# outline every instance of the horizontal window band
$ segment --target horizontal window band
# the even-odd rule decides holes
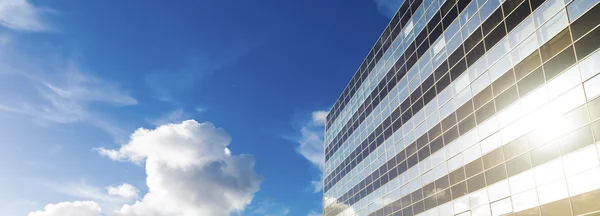
[[[420,157],[421,155],[428,156],[433,154],[450,141],[452,141],[477,125],[482,123],[514,102],[524,97],[534,89],[553,79],[548,74],[555,74],[556,68],[547,69],[546,65],[552,65],[554,61],[562,61],[558,56],[554,57],[542,65],[539,52],[549,44],[544,44],[522,62],[518,64],[489,86],[485,89],[462,106],[441,122],[410,145],[368,177],[339,198],[347,204],[353,204],[370,193],[365,192],[363,195],[355,192],[360,191],[365,185],[372,186],[371,191],[375,191],[378,187],[388,182],[382,182],[374,183],[377,178],[382,176],[386,173],[390,172],[386,167],[393,167],[398,170],[396,174],[392,173],[394,177],[399,175],[427,157]],[[487,104],[474,111],[475,101],[483,95],[489,94],[493,86],[503,86],[507,86],[506,82],[506,77],[513,80],[507,87],[503,87],[497,92],[492,95],[485,97],[489,98],[479,103]],[[534,81],[528,77],[541,72],[541,82]],[[562,62],[566,65],[561,66],[562,70],[566,69],[575,64],[575,61],[569,62]],[[534,64],[537,68],[530,68],[522,72],[523,65],[531,65],[534,62],[539,62]],[[560,53],[573,53],[572,46],[562,50]],[[518,86],[528,86],[528,89],[520,90],[516,90]],[[593,37],[595,36],[591,33],[585,37]],[[404,162],[408,167],[402,167]],[[416,161],[410,162],[411,157]],[[561,33],[554,37],[561,37]],[[494,104],[498,110],[494,111]],[[441,131],[445,131],[444,134],[440,135]],[[543,80],[545,74],[547,79]],[[359,194],[357,199],[355,194]],[[491,100],[492,96],[496,99]],[[441,142],[441,145],[435,142]],[[599,45],[595,45],[596,49]],[[447,141],[446,137],[450,137]],[[525,75],[518,75],[520,73]],[[488,106],[492,108],[485,108]]]
[[[434,35],[429,35],[436,29],[429,29],[425,26],[418,35],[430,36],[421,41],[415,39],[406,49],[402,56],[395,62],[393,67],[387,72],[383,79],[378,84],[344,126],[326,147],[325,150],[325,161],[329,160],[331,156],[335,153],[366,118],[377,106],[389,92],[405,75],[417,62],[420,58],[419,53],[422,55],[416,48],[418,44],[422,43],[418,48],[428,50],[430,43],[427,41],[434,41],[441,36],[442,33],[448,26],[436,25],[441,27],[443,31],[440,31]],[[448,0],[440,8],[433,17],[439,16],[443,7],[447,5],[451,6],[453,10],[459,11],[459,2],[469,3],[473,0],[460,0],[456,1]],[[457,15],[444,17],[444,20],[448,19],[450,23],[458,17],[458,13]],[[426,26],[433,25],[440,21],[433,18]]]
[[[458,47],[441,66],[435,69],[434,71],[426,80],[430,79],[434,80],[435,85],[427,86],[422,85],[410,95],[418,95],[413,98],[409,97],[378,126],[347,158],[329,175],[325,179],[324,191],[326,192],[344,176],[367,156],[378,147],[398,129],[426,105],[438,94],[448,87],[452,81],[456,80],[467,68],[475,63],[486,52],[482,52],[475,56],[470,56],[471,52],[466,55],[470,60],[470,62],[466,61],[464,49],[466,49],[465,44]],[[424,97],[420,97],[422,94],[422,89],[428,90],[431,87],[430,94],[425,102]],[[487,50],[491,49],[496,44],[486,44]],[[481,32],[481,25],[473,32]],[[454,65],[453,69],[448,69],[448,65]],[[503,10],[499,6],[496,10]],[[484,24],[489,21],[487,19]],[[485,41],[479,43],[485,43]]]
[[[359,68],[355,73],[349,83],[344,89],[327,116],[325,125],[326,131],[337,118],[339,114],[346,106],[348,102],[354,95],[368,75],[371,73],[375,66],[379,61],[382,55],[377,55],[380,53],[385,53],[389,48],[392,42],[406,24],[400,22],[400,17],[411,17],[417,7],[422,4],[423,0],[414,0],[412,1],[404,1],[394,16],[390,21],[373,47]]]

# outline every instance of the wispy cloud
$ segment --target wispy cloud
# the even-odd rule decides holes
[[[324,164],[324,127],[325,119],[327,115],[328,111],[315,111],[311,113],[311,120],[305,121],[300,129],[300,138],[296,141],[300,144],[295,150],[320,170],[321,174],[317,179],[312,181],[311,184],[313,188],[315,193],[321,191],[323,186],[322,177],[323,168]]]
[[[132,201],[131,197],[115,196],[108,193],[108,191],[100,187],[93,186],[89,184],[86,181],[82,180],[78,182],[62,183],[43,182],[42,184],[62,194],[75,198],[85,200],[93,200],[102,204],[107,205],[118,206]]]
[[[3,91],[0,95],[0,111],[8,112],[23,115],[45,123],[57,123],[61,124],[83,122],[91,124],[106,131],[116,137],[124,132],[109,119],[96,109],[99,105],[117,107],[136,105],[138,101],[114,82],[102,79],[88,72],[84,72],[76,61],[61,56],[55,53],[46,53],[42,52],[34,53],[23,52],[14,37],[7,35],[0,38],[0,85],[3,85]]]
[[[264,200],[251,205],[244,215],[255,216],[285,216],[289,214],[291,210],[287,207],[280,205],[269,199]]]
[[[378,11],[383,15],[388,18],[392,18],[398,10],[404,0],[374,0],[376,4],[377,8]]]
[[[23,31],[32,31],[37,32],[50,30],[48,24],[43,21],[42,16],[47,13],[51,11],[51,10],[38,7],[35,6],[26,0],[0,0],[0,25],[14,30]]]

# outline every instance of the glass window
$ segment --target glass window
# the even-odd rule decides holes
[[[511,70],[509,70],[509,71],[500,77],[495,81],[492,83],[493,91],[494,89],[494,94],[497,95],[499,94],[515,83],[515,79],[514,72]]]
[[[445,40],[443,36],[442,38],[438,39],[437,42],[436,41],[432,47],[433,47],[433,55],[437,55],[440,51],[442,51],[445,46]]]
[[[595,51],[600,47],[600,43],[597,43],[597,39],[600,38],[600,28],[596,28],[578,41],[579,42],[576,42],[575,46],[577,50],[577,56],[580,60],[586,57],[591,53]]]
[[[567,182],[569,191],[571,196],[572,196],[588,192],[594,190],[600,189],[600,168],[595,168],[584,172],[567,178]]]
[[[471,114],[471,115],[460,122],[458,126],[459,126],[460,135],[464,135],[465,133],[469,131],[476,126],[476,124],[475,119],[473,114]]]
[[[481,151],[479,146],[478,144],[465,151],[465,155],[464,157],[465,163],[469,162],[469,163],[465,165],[465,173],[467,178],[469,178],[483,171],[483,167],[482,160],[480,159],[473,160],[473,158],[480,158],[481,156]]]
[[[544,64],[543,69],[544,67],[544,71],[546,78],[546,80],[550,80],[552,78],[556,76],[563,71],[568,68],[576,62],[575,55],[575,54],[572,47],[569,47]]]
[[[488,86],[489,86],[490,82],[489,76],[487,72],[485,72],[471,84],[471,89],[473,94],[477,94],[481,91]]]
[[[511,47],[512,48],[522,41],[532,33],[536,30],[534,25],[533,18],[529,17],[523,21],[520,25],[509,34],[509,40]]]
[[[565,156],[564,159],[565,172],[567,176],[598,166],[600,164],[598,160],[598,154],[594,145],[588,147],[569,155]]]
[[[538,193],[540,204],[543,205],[549,203],[569,197],[568,196],[568,192],[566,182],[564,179],[563,179],[544,185],[538,187]]]
[[[584,60],[579,63],[579,64],[581,71],[581,75],[583,80],[586,80],[594,76],[599,72],[600,72],[600,52],[598,51],[593,54]]]
[[[510,195],[510,191],[508,182],[509,181],[506,180],[499,182],[488,187],[489,200],[492,202],[501,199]],[[490,185],[489,181],[487,185]]]
[[[424,30],[424,28],[426,24],[426,20],[422,18],[423,19],[421,19],[415,23],[415,27],[414,32],[419,32],[423,30]],[[418,42],[420,42],[419,40]]]
[[[471,102],[470,101],[465,104],[464,104],[459,108],[458,108],[456,112],[457,116],[457,117],[459,121],[466,117],[472,113],[473,113],[473,106]]]
[[[521,62],[516,65],[514,69],[515,73],[515,77],[517,81],[521,79],[537,68],[541,65],[541,60],[539,54],[540,53],[536,51],[530,55]],[[517,61],[515,60],[515,62],[519,62]]]
[[[501,110],[507,107],[511,104],[518,99],[518,95],[516,86],[517,85],[513,86],[506,91],[502,93],[495,99],[496,105],[497,110]]]
[[[413,13],[412,17],[415,19],[421,19],[422,16],[425,10],[424,11],[424,6],[422,5]]]
[[[454,214],[456,214],[469,210],[470,206],[469,204],[469,200],[467,196],[461,197],[463,198],[453,200],[454,210]],[[461,216],[463,216],[462,213]],[[454,198],[454,195],[453,196]]]
[[[539,205],[538,202],[537,191],[534,189],[512,196],[513,205],[513,209],[515,212],[519,212],[527,209],[535,207]]]
[[[529,16],[531,12],[529,8],[530,8],[530,6],[529,1],[526,1],[518,7],[515,11],[506,18],[507,27],[507,31],[509,31],[509,32],[518,25],[522,21]],[[527,19],[530,20],[532,19]]]
[[[492,101],[482,107],[478,110],[475,113],[478,125],[479,124],[481,124],[495,114],[495,112],[494,101]]]
[[[506,32],[505,25],[503,22],[502,24],[496,27],[491,33],[487,35],[485,39],[486,47],[488,47],[488,50],[495,45],[505,36],[506,36]],[[508,40],[503,40],[506,41]],[[508,41],[507,44],[508,46]]]
[[[407,37],[411,32],[413,29],[414,27],[412,19],[411,21],[407,23],[404,27],[403,32],[404,37],[407,38]]]
[[[485,43],[481,42],[476,46],[467,54],[466,59],[469,67],[475,64],[483,55],[485,53],[484,44]]]
[[[510,55],[506,55],[501,59],[493,66],[489,69],[490,80],[494,81],[505,73],[510,69],[512,68],[511,57]]]
[[[531,164],[529,153],[525,153],[525,154],[519,156],[511,160],[506,163],[508,176],[513,176],[530,169],[532,165]]]
[[[542,25],[558,12],[564,5],[564,1],[562,0],[547,0],[546,3],[541,6],[538,10],[534,12],[534,18],[536,26],[539,27]],[[550,24],[553,21],[549,21]]]
[[[426,19],[429,20],[430,20],[433,15],[436,14],[437,10],[437,6],[439,3],[440,2],[436,1],[427,9],[426,14]]]
[[[567,17],[567,14],[565,10],[561,10],[558,14],[551,19],[538,30],[538,38],[540,42],[540,44],[544,44],[549,40],[556,35],[566,27],[569,25],[569,21]]]
[[[547,43],[541,46],[540,49],[542,59],[544,62],[548,60],[552,57],[557,54],[572,43],[572,41],[570,35],[569,29],[567,28],[558,34]]]
[[[555,143],[550,143],[543,146],[532,151],[531,152],[532,165],[534,166],[538,166],[551,160],[558,158],[560,155],[558,143],[554,142]]]
[[[463,28],[462,31],[463,37],[467,37],[471,35],[475,30],[477,30],[480,24],[480,20],[478,16],[476,16],[468,22]]]
[[[485,20],[500,6],[500,2],[497,0],[489,0],[486,4],[482,6],[479,13],[480,13],[481,19]]]
[[[544,78],[543,69],[539,68],[518,82],[519,95],[522,97],[526,95],[544,83]]]
[[[473,98],[474,105],[475,109],[479,109],[480,107],[484,105],[488,102],[493,98],[493,94],[491,86],[489,86],[487,87],[475,96]]]
[[[488,185],[496,183],[503,180],[507,178],[507,177],[504,164],[497,166],[485,172],[486,180]]]
[[[464,11],[461,12],[460,18],[463,24],[469,21],[469,19],[475,15],[477,11],[477,2],[475,1],[471,1],[471,2]]]
[[[485,35],[489,34],[497,25],[503,22],[504,17],[501,9],[498,9],[487,18],[487,20],[485,20],[481,26],[482,29],[484,34]]]
[[[511,198],[507,198],[502,200],[501,200],[491,204],[492,214],[495,215],[503,215],[512,212],[512,205]]]
[[[585,82],[584,85],[587,99],[590,100],[599,95],[600,95],[600,76],[595,76],[595,77]]]
[[[446,27],[444,34],[446,38],[450,38],[454,36],[459,30],[461,26],[461,22],[459,20],[455,20],[453,23]]]
[[[514,49],[511,54],[515,62],[519,62],[528,56],[533,52],[539,47],[538,42],[536,38],[536,34],[532,34]]]
[[[574,214],[579,215],[596,211],[600,210],[600,204],[599,206],[597,200],[600,200],[600,191],[593,191],[585,194],[582,194],[577,196],[573,196],[571,199],[571,203],[573,211]],[[592,215],[594,214],[589,214]]]
[[[572,19],[572,25],[571,27],[573,36],[575,40],[579,38],[592,29],[598,25],[600,21],[600,6],[595,6],[578,19],[577,19],[574,23]],[[594,2],[590,4],[595,4],[596,0],[588,0],[585,2]],[[578,2],[574,2],[573,4],[577,3]],[[568,10],[571,8],[567,8]],[[571,12],[570,10],[569,13]]]
[[[581,83],[581,79],[579,73],[579,71],[577,67],[572,67],[567,71],[557,77],[549,82],[548,84],[548,88],[551,98],[553,98],[557,97],[563,93]]]
[[[500,124],[500,128],[504,128],[502,130],[502,136],[505,144],[509,141],[513,139],[519,135],[515,135],[513,127],[506,127],[511,123],[512,123],[517,120],[520,119],[523,114],[521,111],[521,105],[518,101],[509,106],[498,114],[499,124]],[[520,126],[516,125],[516,129]],[[518,131],[517,134],[519,133]]]
[[[462,42],[462,36],[459,34],[458,34],[447,43],[447,52],[450,53],[454,52],[460,46]]]
[[[510,186],[511,190],[511,194],[517,194],[535,187],[535,183],[534,176],[533,172],[530,170],[514,176],[509,179]]]
[[[492,150],[496,149],[502,145],[502,143],[500,137],[500,133],[495,133],[494,135],[490,136],[481,142],[482,153],[484,154],[489,152]]]
[[[543,205],[540,209],[543,215],[573,215],[571,211],[571,206],[569,201],[571,200],[567,199],[563,199],[558,201],[557,201]]]
[[[435,57],[434,56],[433,63],[433,67],[438,67],[443,63],[445,62],[446,58],[446,53],[445,49],[443,50],[442,51],[442,52]]]

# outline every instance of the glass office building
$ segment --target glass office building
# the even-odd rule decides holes
[[[600,215],[600,59],[600,6],[597,0],[405,0],[331,110],[326,120],[323,214],[328,215],[437,215]]]

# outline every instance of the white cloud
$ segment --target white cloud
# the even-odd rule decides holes
[[[139,190],[133,186],[129,184],[125,183],[122,184],[115,187],[113,186],[106,187],[108,194],[111,195],[118,196],[126,198],[137,198],[138,196]]]
[[[63,202],[55,204],[50,204],[46,205],[43,211],[37,211],[29,213],[28,216],[101,216],[101,209],[99,205],[95,202],[91,201],[76,201],[74,202]]]
[[[311,120],[307,123],[304,124],[300,130],[301,136],[297,142],[300,144],[297,148],[297,152],[307,159],[310,162],[314,165],[322,172],[324,164],[324,128],[325,118],[328,112],[326,111],[314,111],[311,115]],[[318,180],[312,181],[311,184],[313,187],[315,193],[321,191],[323,186],[322,177],[322,173]]]
[[[26,0],[0,0],[0,25],[16,30],[27,31],[44,31],[49,30],[48,25],[42,21],[41,17],[46,10],[37,7],[31,4]]]
[[[301,138],[299,141],[300,145],[297,149],[297,151],[313,164],[323,171],[324,159],[324,130],[323,126],[325,121],[325,118],[328,112],[326,111],[316,111],[312,112],[312,116],[311,123],[306,125],[301,128]]]
[[[230,140],[229,135],[221,129],[216,128],[210,123],[199,123],[191,119],[178,124],[163,125],[153,130],[139,129],[131,135],[129,142],[117,150],[100,148],[99,153],[115,160],[145,163],[147,176],[148,193],[140,200],[131,205],[125,205],[118,211],[119,215],[129,216],[150,215],[160,216],[165,215],[179,215],[183,216],[204,215],[224,216],[236,212],[241,212],[250,203],[262,180],[254,171],[254,158],[250,155],[232,155],[226,153]]]
[[[321,126],[325,124],[326,118],[328,114],[328,111],[316,111],[312,113],[312,120],[313,124],[318,125],[316,126]]]

